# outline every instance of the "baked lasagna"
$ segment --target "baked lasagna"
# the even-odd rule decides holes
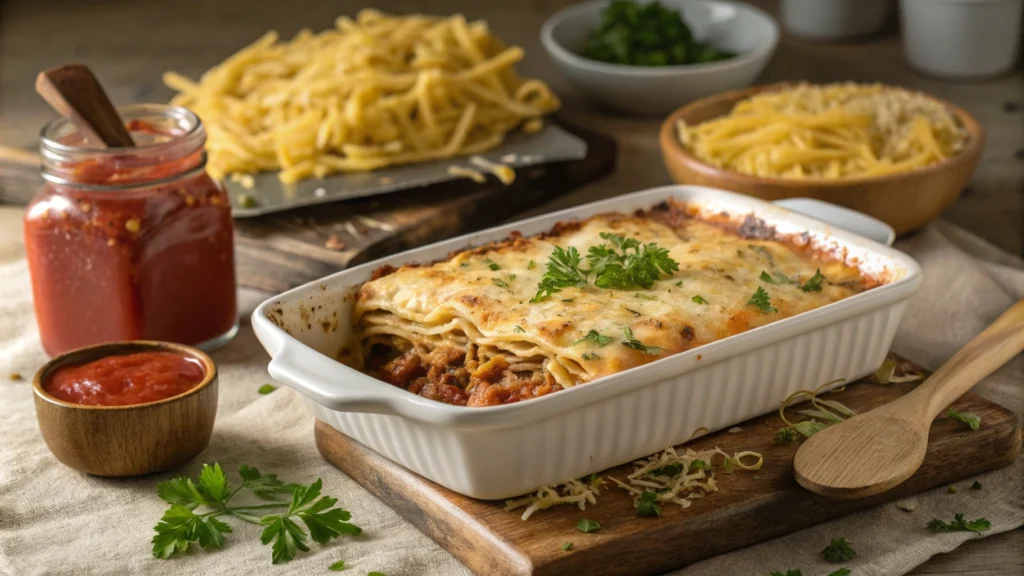
[[[446,260],[426,265],[384,266],[359,288],[354,301],[355,342],[344,361],[372,376],[430,399],[462,406],[492,406],[527,400],[583,384],[846,298],[879,284],[842,258],[817,251],[806,236],[784,237],[755,217],[703,217],[681,204],[667,203],[636,214],[610,213],[556,225],[550,232],[532,237],[515,234],[503,241],[451,254]]]

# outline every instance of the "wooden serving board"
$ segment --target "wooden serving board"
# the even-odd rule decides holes
[[[925,463],[910,480],[887,493],[859,500],[836,500],[817,496],[801,488],[792,477],[792,460],[799,443],[777,446],[772,439],[782,424],[777,412],[743,423],[735,434],[725,431],[695,439],[684,446],[699,450],[719,447],[730,454],[748,449],[762,453],[765,465],[757,472],[739,471],[731,475],[716,471],[720,491],[697,500],[687,509],[665,503],[661,518],[637,518],[631,498],[624,490],[611,486],[598,496],[597,504],[583,512],[571,505],[539,511],[527,521],[520,520],[521,511],[505,511],[503,502],[477,500],[454,493],[396,464],[319,421],[315,425],[316,444],[322,455],[468,566],[475,573],[489,576],[586,574],[592,576],[656,574],[781,535],[840,516],[1007,465],[1017,456],[1021,447],[1021,424],[1012,412],[971,392],[952,405],[955,409],[979,414],[983,426],[975,432],[943,416],[933,423]],[[908,393],[917,383],[880,385],[868,380],[824,397],[840,401],[861,413]],[[586,534],[575,527],[582,517],[600,522],[601,531]],[[634,467],[630,463],[600,473],[624,480]],[[562,544],[573,543],[570,551],[562,551]],[[922,527],[930,519],[921,517]]]
[[[483,185],[463,179],[367,198],[301,208],[268,216],[235,220],[236,256],[240,285],[277,293],[357,264],[460,234],[486,228],[509,218],[520,212],[608,174],[615,168],[616,144],[611,138],[585,128],[558,121],[559,125],[584,140],[588,147],[586,158],[579,160],[544,164],[518,169],[515,182],[506,187],[491,176]]]

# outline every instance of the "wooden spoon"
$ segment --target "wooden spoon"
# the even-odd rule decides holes
[[[35,89],[55,110],[74,124],[90,145],[104,147],[133,147],[135,144],[124,124],[99,82],[87,66],[76,64],[47,69],[37,75]]]
[[[798,483],[812,492],[825,496],[840,498],[860,498],[884,492],[902,483],[915,473],[926,455],[928,436],[932,422],[950,404],[986,376],[1024,350],[1024,300],[1020,300],[944,364],[929,378],[914,390],[893,402],[824,429],[807,440],[797,451],[794,462],[794,473]]]

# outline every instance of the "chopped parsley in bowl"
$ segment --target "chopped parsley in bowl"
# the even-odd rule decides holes
[[[719,49],[696,39],[679,11],[663,6],[657,1],[646,4],[639,4],[632,0],[615,0],[602,11],[600,25],[591,35],[582,54],[586,58],[608,63],[638,66],[666,66],[696,64],[731,59],[735,54]]]

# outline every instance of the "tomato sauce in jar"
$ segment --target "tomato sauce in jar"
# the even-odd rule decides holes
[[[141,339],[170,341],[209,349],[229,341],[237,330],[237,318],[232,219],[228,200],[222,187],[205,173],[205,131],[199,119],[185,108],[139,104],[119,110],[138,146],[131,148],[90,148],[67,120],[59,119],[44,127],[41,147],[45,187],[33,200],[26,211],[24,232],[38,326],[43,347],[51,355],[103,342]]]
[[[150,403],[180,395],[195,387],[205,379],[205,371],[199,360],[179,353],[163,351],[148,351],[106,357],[79,365],[62,366],[49,375],[42,384],[44,390],[57,399],[81,405],[122,406]]]

